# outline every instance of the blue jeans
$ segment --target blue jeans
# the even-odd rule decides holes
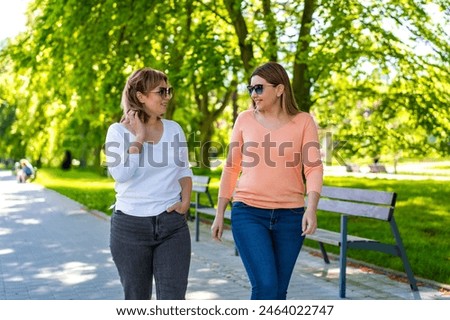
[[[174,212],[170,213],[164,212],[157,216],[149,217],[137,217],[126,214],[120,211],[115,211],[112,217],[111,222],[110,249],[122,283],[126,300],[143,300],[150,299],[152,294],[152,281],[154,276],[156,287],[156,296],[158,300],[183,300],[187,289],[191,252],[191,239],[185,216]]]
[[[242,202],[233,202],[231,218],[233,237],[252,286],[251,300],[285,300],[291,276],[304,239],[302,235],[302,220],[304,212],[304,207],[289,209],[263,209],[250,206]]]

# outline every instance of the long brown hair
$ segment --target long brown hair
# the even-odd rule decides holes
[[[149,117],[144,108],[144,104],[140,102],[136,94],[140,92],[145,95],[158,86],[163,80],[167,85],[168,79],[167,75],[160,71],[147,67],[136,70],[128,79],[122,93],[122,106],[125,115],[130,110],[137,111],[139,117],[142,122],[146,123],[150,117]]]
[[[296,101],[294,97],[292,88],[289,77],[284,67],[279,64],[275,62],[268,62],[256,68],[251,75],[249,80],[249,84],[253,76],[259,76],[265,79],[269,83],[276,85],[280,84],[284,85],[284,92],[281,96],[281,106],[285,108],[287,113],[290,115],[294,115],[300,112]],[[255,102],[251,101],[254,108],[255,108]]]

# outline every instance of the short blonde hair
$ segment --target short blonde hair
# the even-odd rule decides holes
[[[137,111],[141,120],[145,123],[148,121],[149,117],[144,110],[144,104],[140,102],[137,95],[138,91],[147,96],[150,91],[158,86],[161,82],[165,82],[167,85],[168,79],[167,75],[162,72],[161,71],[146,67],[135,71],[128,79],[122,93],[122,98],[121,103],[125,114],[130,110]]]

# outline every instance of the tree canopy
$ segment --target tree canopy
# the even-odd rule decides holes
[[[343,142],[339,151],[345,159],[381,156],[447,156],[450,152],[449,128],[450,82],[450,14],[447,0],[368,0],[364,1],[348,0],[179,0],[157,1],[135,0],[33,0],[29,6],[27,30],[4,44],[0,52],[0,131],[2,138],[0,153],[3,157],[19,158],[25,155],[39,163],[57,165],[67,149],[85,165],[98,165],[107,128],[121,117],[120,96],[127,77],[137,68],[148,66],[167,72],[175,93],[166,116],[179,121],[188,135],[192,159],[207,168],[211,149],[225,150],[229,132],[237,113],[249,107],[250,101],[245,86],[254,67],[268,61],[277,61],[286,67],[290,75],[296,98],[301,110],[312,113],[323,133],[332,133],[334,140]]]

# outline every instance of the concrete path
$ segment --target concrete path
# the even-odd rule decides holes
[[[122,290],[117,273],[109,252],[109,219],[102,213],[86,211],[82,205],[59,194],[34,183],[18,184],[9,171],[0,171],[0,300],[12,299],[17,300],[119,300],[123,298]],[[234,247],[230,240],[219,244],[209,239],[209,226],[203,224],[200,243],[193,240],[192,258],[187,299],[194,300],[241,300],[249,298],[250,287],[240,259],[234,255]],[[425,300],[450,299],[450,295],[439,289],[439,284],[420,279],[419,292],[412,292],[407,283],[400,282],[382,272],[374,272],[373,268],[349,267],[347,278],[347,299],[362,300],[383,299],[408,300],[421,299]],[[299,257],[288,294],[288,299],[305,300],[338,299],[338,265],[336,259],[326,266],[315,251],[304,248]],[[231,235],[227,233],[224,238],[231,239]]]

